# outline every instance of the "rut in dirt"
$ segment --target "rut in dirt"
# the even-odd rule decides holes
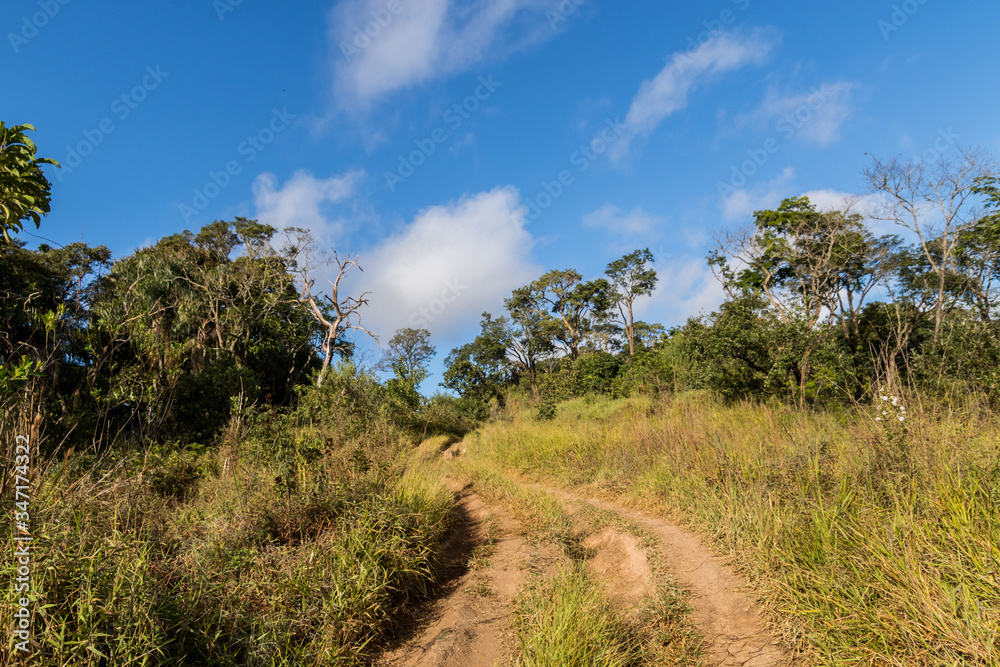
[[[550,575],[568,560],[553,544],[548,548],[531,547],[522,536],[522,527],[505,508],[486,503],[469,484],[465,485],[445,477],[443,481],[455,493],[458,521],[444,546],[446,576],[437,599],[420,610],[411,621],[407,637],[388,649],[376,663],[381,667],[490,667],[515,663],[519,652],[510,622],[513,603],[526,581],[528,566]],[[561,489],[526,483],[521,485],[556,497],[570,509],[588,505],[619,516],[657,538],[666,572],[691,594],[692,619],[705,643],[701,664],[713,667],[774,667],[797,664],[780,644],[742,580],[691,531],[660,518],[605,500],[587,497]],[[606,526],[593,532],[579,513],[571,511],[584,547],[592,552],[586,566],[608,585],[608,594],[624,609],[631,608],[657,588],[657,580],[635,535]],[[466,452],[462,441],[440,453],[446,460],[462,456]]]
[[[530,553],[529,547],[519,535],[519,525],[500,508],[487,505],[471,488],[446,479],[446,483],[455,494],[459,520],[444,547],[448,583],[440,589],[438,599],[420,611],[411,624],[407,638],[388,650],[376,663],[381,667],[493,667],[511,663],[517,648],[510,625],[511,605],[525,579],[522,564]],[[478,567],[469,567],[478,547],[490,547]]]
[[[648,530],[658,538],[669,568],[680,586],[691,592],[692,617],[705,640],[705,664],[715,667],[775,667],[795,664],[792,656],[780,644],[753,598],[745,590],[747,585],[722,559],[707,548],[698,536],[689,530],[657,517],[604,500],[582,496],[560,489],[534,484],[530,486],[568,502],[586,504],[617,514]]]

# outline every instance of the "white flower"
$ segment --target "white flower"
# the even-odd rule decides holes
[[[905,417],[901,415],[897,417],[900,422],[901,422],[905,421]]]
[[[893,396],[891,400],[893,406],[897,406],[899,405],[899,401],[898,397]]]
[[[880,417],[876,417],[876,422],[881,422],[882,420],[882,418]]]
[[[880,395],[881,400],[884,401],[888,401],[889,399],[888,397],[884,395]]]

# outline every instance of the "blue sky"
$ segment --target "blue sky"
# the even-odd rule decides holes
[[[0,120],[35,124],[40,153],[65,164],[48,172],[54,184],[53,211],[37,234],[58,243],[107,244],[118,257],[168,234],[243,214],[277,226],[308,227],[329,248],[359,256],[364,270],[348,287],[373,291],[365,322],[386,340],[398,326],[430,328],[439,351],[435,372],[449,349],[472,338],[483,310],[499,314],[510,290],[553,268],[575,268],[592,278],[625,252],[649,246],[657,259],[661,288],[642,305],[642,317],[671,326],[721,303],[722,292],[704,265],[714,232],[745,223],[751,212],[805,192],[825,208],[861,191],[866,155],[912,157],[968,145],[1000,150],[997,118],[1000,4],[986,0],[941,0],[805,2],[746,0],[686,3],[594,0],[306,0],[293,4],[249,0],[177,0],[168,4],[70,0],[6,0],[0,14],[4,38],[0,55],[7,81],[0,105]]]

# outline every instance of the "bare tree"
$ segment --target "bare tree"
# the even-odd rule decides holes
[[[289,238],[289,245],[286,252],[291,270],[297,275],[300,292],[300,302],[306,310],[324,329],[321,351],[323,356],[321,369],[317,379],[317,387],[321,386],[334,353],[348,354],[353,345],[345,339],[345,334],[351,330],[361,331],[378,342],[378,337],[362,325],[360,313],[361,308],[368,305],[367,291],[356,297],[340,295],[342,278],[353,268],[362,271],[358,256],[341,260],[336,250],[330,258],[322,249],[308,230],[288,227],[285,231]],[[315,273],[323,266],[336,267],[336,277],[329,281],[330,289],[328,294],[315,291]]]
[[[939,341],[944,319],[949,279],[957,275],[956,254],[962,230],[978,217],[976,188],[979,183],[997,174],[997,165],[992,155],[980,149],[959,149],[956,158],[942,157],[932,162],[905,162],[897,158],[886,161],[875,158],[863,172],[870,193],[881,195],[883,201],[873,206],[873,217],[893,222],[915,234],[927,262],[936,278],[934,312],[934,343]]]

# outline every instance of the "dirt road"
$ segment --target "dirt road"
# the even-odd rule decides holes
[[[446,667],[490,667],[517,663],[518,645],[510,624],[512,606],[529,573],[553,573],[569,561],[555,545],[532,545],[524,538],[525,530],[502,505],[488,503],[476,493],[474,484],[463,484],[447,477],[445,481],[456,494],[460,519],[445,549],[449,582],[413,625],[409,637],[385,653],[378,664],[387,667],[441,666]],[[574,519],[574,528],[588,554],[586,565],[606,585],[609,596],[623,609],[635,608],[656,589],[656,577],[650,559],[637,536],[608,524],[596,528],[582,517],[588,506],[619,518],[654,536],[659,560],[679,586],[690,591],[691,616],[702,638],[701,664],[716,667],[767,667],[794,664],[789,653],[778,644],[752,597],[745,590],[745,583],[691,531],[661,519],[607,500],[581,496],[565,490],[534,484],[525,486],[551,495],[563,503]],[[462,442],[442,453],[445,460],[453,460],[466,452]]]

